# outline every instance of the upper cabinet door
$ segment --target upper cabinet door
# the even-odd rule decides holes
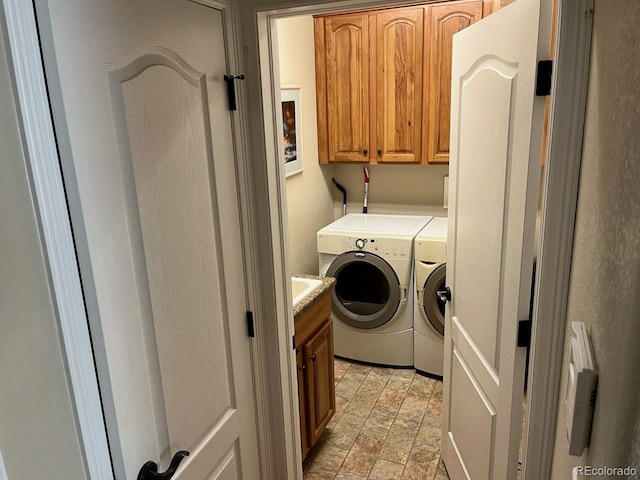
[[[316,61],[319,149],[320,163],[339,162],[368,162],[370,129],[369,122],[369,38],[367,14],[354,14],[328,17],[316,19]]]
[[[372,109],[375,113],[372,117],[376,123],[372,133],[371,146],[376,150],[371,156],[379,163],[420,163],[421,159],[423,78],[423,60],[424,10],[420,8],[403,8],[379,12],[371,19],[376,22],[372,27],[372,52],[375,52],[375,75],[372,75]]]
[[[448,163],[450,134],[452,49],[453,35],[474,23],[482,18],[482,0],[466,2],[456,2],[437,4],[427,7],[428,16],[427,23],[428,66],[427,71],[429,99],[427,99],[425,116],[428,120],[425,130],[425,138],[427,142],[427,159],[429,163]]]

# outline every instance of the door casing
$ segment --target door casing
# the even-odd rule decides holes
[[[242,215],[249,309],[254,310],[257,336],[252,345],[262,468],[265,478],[302,478],[296,376],[295,350],[290,347],[293,328],[287,242],[285,175],[279,159],[276,106],[280,100],[274,20],[279,17],[390,5],[408,5],[411,1],[353,0],[326,2],[319,0],[244,0],[240,1],[190,0],[224,9],[228,35],[227,46],[230,73],[245,73],[247,80],[238,88],[238,113],[233,120],[238,169],[238,186]],[[527,479],[546,478],[551,465],[564,336],[565,317],[582,146],[594,0],[559,0],[559,19],[556,43],[548,156],[545,170],[530,370],[528,423],[524,472]],[[69,213],[79,206],[73,192],[65,191],[58,155],[64,156],[64,145],[57,146],[49,109],[60,101],[55,88],[47,90],[41,61],[55,62],[48,51],[40,48],[33,4],[22,0],[2,0],[2,20],[6,27],[24,146],[28,156],[31,188],[38,217],[67,361],[67,367],[85,454],[85,462],[90,478],[113,478],[92,353]],[[549,26],[552,0],[541,0]],[[285,311],[287,322],[279,322]]]
[[[558,0],[558,14],[552,86],[552,103],[546,165],[543,172],[540,240],[538,250],[537,276],[534,303],[529,379],[526,442],[524,467],[525,479],[548,478],[554,445],[564,334],[565,318],[582,147],[582,141],[589,67],[593,8],[594,0]],[[279,172],[278,124],[279,86],[276,20],[284,17],[311,14],[329,13],[353,9],[395,5],[411,5],[413,1],[350,0],[327,3],[317,0],[245,0],[245,24],[248,70],[257,74],[249,79],[249,88],[261,96],[250,107],[263,110],[263,118],[254,118],[253,131],[259,131],[264,137],[254,137],[253,145],[273,176],[270,182],[274,187],[263,206],[272,226],[278,226],[280,231],[279,243],[273,248],[287,253],[286,196],[284,175]],[[542,16],[545,20],[543,35],[550,35],[553,0],[542,0]],[[285,265],[276,261],[274,272],[283,284],[289,272],[287,257]]]

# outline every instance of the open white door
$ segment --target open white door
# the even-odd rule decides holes
[[[503,480],[516,478],[521,424],[525,358],[525,348],[517,347],[518,320],[528,319],[532,269],[535,220],[538,191],[544,105],[544,97],[535,97],[540,11],[540,0],[519,0],[455,35],[453,44],[449,232],[447,281],[452,296],[446,311],[443,430],[442,454],[451,479]]]
[[[162,473],[179,450],[191,452],[174,475],[174,480],[259,479],[256,426],[249,339],[247,335],[245,285],[232,130],[224,77],[227,72],[223,11],[189,0],[113,0],[107,1],[53,0],[37,3],[42,38],[55,53],[55,63],[47,62],[47,80],[61,92],[54,105],[55,126],[60,142],[67,184],[76,185],[80,214],[73,217],[76,237],[86,245],[87,257],[80,261],[116,479],[128,480],[154,478],[137,474],[146,461],[157,462]]]

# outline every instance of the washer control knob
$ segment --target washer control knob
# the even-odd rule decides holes
[[[361,239],[357,239],[355,242],[355,246],[359,249],[361,250],[365,247],[366,241],[367,240]]]

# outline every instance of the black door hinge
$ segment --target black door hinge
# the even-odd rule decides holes
[[[518,322],[517,345],[519,347],[529,347],[531,342],[532,320],[522,320]]]
[[[229,104],[229,108],[231,112],[237,110],[236,104],[235,83],[236,79],[240,80],[244,80],[245,76],[243,74],[235,76],[224,75],[224,79],[227,83],[227,89]]]
[[[292,347],[295,351],[296,347],[295,335],[295,333],[292,337]]]
[[[246,316],[247,320],[248,336],[253,338],[254,336],[255,338],[255,331],[253,313],[252,311],[247,311],[247,315]]]
[[[553,66],[553,61],[551,60],[538,61],[536,84],[536,96],[546,96],[550,95],[551,91],[552,72]]]

